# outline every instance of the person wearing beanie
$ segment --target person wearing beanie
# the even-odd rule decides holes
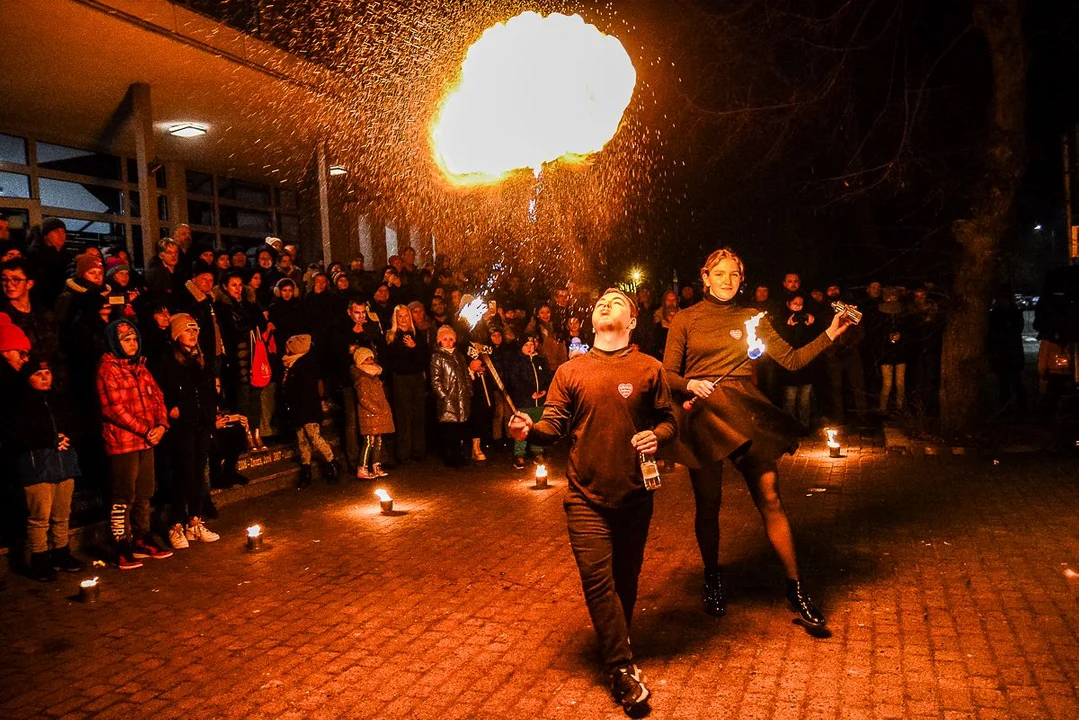
[[[274,249],[267,245],[261,245],[256,249],[255,270],[262,275],[262,284],[257,290],[257,302],[262,309],[268,308],[273,301],[275,284],[281,277],[275,266],[277,253]]]
[[[324,475],[327,482],[333,484],[338,482],[340,467],[329,444],[321,435],[322,406],[318,386],[318,366],[312,351],[313,344],[311,335],[304,334],[291,337],[286,343],[282,363],[284,369],[282,381],[282,398],[285,404],[285,410],[290,426],[295,429],[298,449],[301,461],[301,473],[297,483],[298,488],[311,484],[312,449],[317,450],[324,460]]]
[[[369,319],[365,303],[354,297],[349,302],[344,317],[331,335],[331,361],[326,369],[332,374],[332,383],[335,388],[340,388],[341,403],[345,412],[345,425],[342,443],[349,473],[354,472],[359,466],[361,452],[357,402],[354,390],[355,383],[352,372],[355,349],[363,348],[369,350],[376,359],[385,357],[384,337],[380,332],[377,324]]]
[[[110,350],[102,358],[97,375],[97,387],[102,413],[102,433],[110,471],[110,526],[113,543],[112,561],[121,571],[141,567],[143,558],[164,559],[172,554],[157,546],[151,534],[150,519],[150,501],[155,489],[154,447],[160,443],[169,427],[168,414],[161,389],[148,370],[141,355],[141,338],[137,327],[127,319],[111,322],[104,333]]]
[[[529,336],[522,338],[519,352],[512,355],[504,379],[508,395],[519,412],[536,421],[542,418],[545,399],[552,377],[545,358],[538,353],[540,340],[537,336]],[[544,447],[518,439],[513,448],[514,468],[522,471],[526,465],[526,456],[530,447],[538,465],[544,463]]]
[[[56,571],[81,572],[85,565],[70,553],[68,528],[75,477],[81,474],[77,455],[72,446],[72,419],[64,400],[52,387],[52,371],[47,359],[36,357],[23,366],[21,392],[18,396],[19,421],[13,425],[10,437],[17,475],[23,487],[28,515],[26,524],[28,549],[30,553],[29,577],[41,581],[56,580]]]
[[[139,289],[132,284],[131,267],[123,258],[114,257],[106,260],[104,265],[108,300],[109,304],[115,308],[122,308],[122,315],[131,319],[135,317],[134,303],[140,293]]]
[[[63,292],[71,257],[65,248],[66,238],[66,226],[59,218],[49,217],[42,222],[39,235],[31,242],[27,255],[33,268],[36,280],[34,300],[43,307],[53,308],[59,295]]]
[[[86,252],[77,256],[75,264],[75,276],[66,280],[64,290],[56,301],[55,310],[61,333],[65,334],[69,331],[74,318],[81,313],[87,304],[97,306],[96,300],[88,299],[89,295],[97,295],[108,298],[110,291],[109,286],[105,284],[105,272],[103,263],[99,256]]]
[[[232,269],[245,270],[248,266],[248,257],[245,249],[241,246],[237,245],[233,245],[229,250],[230,262]]]
[[[22,366],[25,362],[31,349],[31,345],[29,339],[23,330],[12,323],[11,318],[5,313],[0,313],[0,357],[17,372],[21,370]]]
[[[376,362],[374,351],[366,347],[358,347],[352,354],[353,363],[350,372],[355,402],[359,433],[363,436],[364,444],[357,466],[356,475],[358,479],[373,479],[387,476],[381,465],[382,436],[395,432],[392,415],[380,377],[382,369]]]
[[[211,542],[220,538],[202,523],[204,496],[203,469],[209,458],[211,439],[217,416],[217,396],[213,366],[203,354],[199,340],[200,328],[194,316],[179,312],[171,317],[169,329],[172,340],[158,373],[170,421],[169,439],[172,456],[172,480],[168,540],[174,549],[188,548],[191,541]]]

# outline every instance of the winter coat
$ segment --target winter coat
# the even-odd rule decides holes
[[[472,383],[468,368],[468,360],[461,353],[440,348],[432,354],[429,367],[431,384],[436,402],[436,416],[439,422],[463,423],[468,420],[471,405],[472,391]]]
[[[143,357],[136,360],[121,359],[109,352],[103,356],[97,377],[97,386],[102,412],[103,426],[102,430],[106,454],[116,455],[144,450],[152,447],[146,439],[147,434],[157,426],[168,427],[169,423],[163,394],[147,368]]]
[[[28,251],[28,258],[34,269],[35,285],[31,292],[33,303],[42,307],[51,309],[55,307],[56,301],[64,289],[65,281],[68,276],[68,268],[71,263],[71,258],[68,252],[63,249],[57,250],[45,244],[42,238],[37,238],[31,245]]]
[[[392,413],[385,394],[382,382],[378,375],[369,373],[353,365],[350,372],[357,403],[357,416],[361,435],[376,435],[389,434],[395,432]]]
[[[794,349],[798,349],[808,344],[816,338],[819,334],[812,325],[805,324],[806,313],[796,313],[786,308],[783,313],[774,318],[768,317],[771,322],[776,333]],[[777,378],[781,386],[802,386],[812,383],[815,373],[816,359],[796,370],[789,370],[781,366],[777,367]],[[792,317],[795,324],[791,325],[789,321]]]
[[[66,373],[67,362],[62,359],[59,326],[52,311],[31,303],[31,311],[26,313],[19,311],[8,301],[0,303],[0,311],[8,315],[13,325],[19,327],[27,335],[34,353],[48,359],[53,370],[54,384],[58,389],[67,388]]]
[[[308,423],[320,423],[322,419],[322,407],[318,387],[318,369],[316,358],[308,351],[293,363],[285,375],[282,386],[282,395],[285,405],[286,416],[291,426],[297,429]]]
[[[198,343],[204,356],[211,364],[224,353],[224,344],[217,318],[212,297],[200,291],[192,280],[187,280],[182,289],[175,293],[170,304],[170,310],[173,314],[184,313],[190,314],[199,326],[199,334]]]
[[[42,482],[60,482],[80,474],[77,456],[72,448],[64,452],[61,459],[57,453],[60,433],[73,438],[71,417],[63,397],[54,390],[40,391],[27,387],[21,397],[18,422],[12,425],[12,449],[18,458],[18,468],[23,484],[28,486]]]
[[[215,378],[212,366],[200,352],[193,356],[189,355],[175,345],[162,358],[157,375],[166,405],[170,411],[175,408],[179,411],[178,417],[171,419],[173,431],[211,430],[215,425],[217,406],[217,395]]]
[[[149,296],[146,300],[150,303],[158,302],[170,304],[177,293],[177,289],[181,284],[180,279],[175,271],[167,268],[159,257],[155,256],[147,266],[145,277]]]
[[[65,283],[65,288],[57,300],[55,307],[55,315],[62,333],[66,333],[75,319],[86,309],[96,310],[100,305],[100,301],[96,298],[89,298],[90,293],[106,297],[110,294],[111,288],[107,285],[96,285],[84,279],[76,278],[68,278]]]
[[[877,366],[905,364],[909,358],[911,324],[909,316],[898,302],[879,304],[873,320],[873,326],[869,329]]]
[[[268,312],[268,321],[274,325],[274,339],[279,353],[283,352],[285,344],[290,337],[303,334],[310,334],[310,328],[303,302],[295,297],[291,300],[287,301],[277,298],[270,306]]]
[[[530,408],[543,406],[544,398],[535,399],[532,394],[548,390],[553,375],[549,370],[546,359],[539,355],[527,356],[518,351],[506,364],[506,371],[503,376],[509,396],[517,408]],[[499,368],[500,374],[503,368]]]
[[[250,332],[259,330],[262,316],[255,306],[245,300],[237,301],[223,292],[213,307],[221,334],[224,353],[224,366],[222,370],[222,379],[234,384],[239,383],[246,384],[250,382],[251,356]]]
[[[428,370],[429,362],[429,348],[424,342],[422,336],[398,330],[392,342],[388,343],[387,353],[389,370],[395,375],[414,375],[422,373]],[[403,342],[406,335],[412,336],[415,341],[415,346],[410,348]]]

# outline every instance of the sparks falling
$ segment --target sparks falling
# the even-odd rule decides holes
[[[601,150],[616,133],[632,97],[637,74],[620,40],[599,31],[580,17],[557,13],[544,17],[534,12],[526,12],[487,29],[469,49],[461,68],[461,83],[446,96],[430,132],[435,161],[453,184],[493,184],[515,169],[530,168],[538,174],[544,164],[561,159],[572,163]]]

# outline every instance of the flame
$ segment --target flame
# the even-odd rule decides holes
[[[827,447],[839,447],[840,445],[836,439],[837,433],[838,435],[838,430],[829,428],[825,430],[827,437]]]
[[[91,579],[81,581],[80,586],[86,588],[97,586],[99,578],[95,576]]]
[[[748,319],[744,324],[746,329],[748,349],[747,353],[750,359],[759,359],[764,353],[766,348],[764,343],[757,336],[756,331],[759,324],[765,313],[761,312]]]
[[[469,324],[470,329],[473,329],[488,310],[488,306],[480,295],[478,296],[469,303],[460,309],[458,315]]]
[[[383,502],[387,502],[392,500],[392,499],[385,489],[376,489],[375,493],[379,500]]]
[[[259,537],[261,534],[261,526],[257,524],[247,528],[247,533],[248,537]]]
[[[468,50],[461,69],[461,82],[446,95],[431,128],[432,151],[437,164],[451,182],[461,185],[496,183],[512,170],[530,168],[538,174],[544,164],[560,159],[579,163],[585,156],[600,151],[617,131],[636,84],[636,71],[619,39],[604,34],[578,16],[556,13],[545,17],[530,11],[488,28]]]
[[[545,465],[540,465],[536,467],[535,476],[537,478],[543,478],[547,477],[547,470]]]

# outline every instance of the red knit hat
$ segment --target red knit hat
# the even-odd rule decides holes
[[[75,265],[76,269],[75,273],[76,277],[82,277],[90,270],[96,267],[103,268],[103,263],[98,255],[86,252],[77,256]]]
[[[30,342],[28,338],[21,328],[12,324],[10,317],[4,313],[0,313],[0,352],[13,351],[22,351],[29,352],[31,348]]]

